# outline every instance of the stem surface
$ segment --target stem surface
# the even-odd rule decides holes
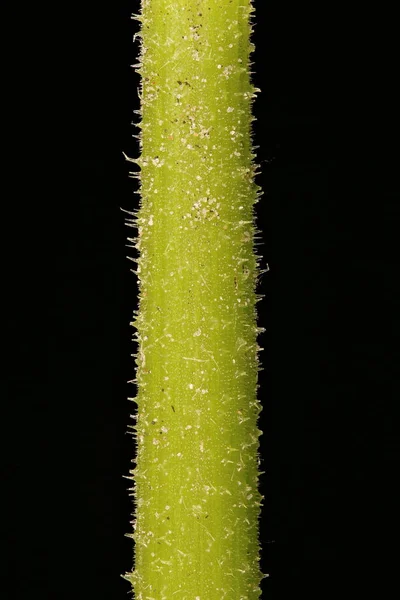
[[[255,252],[255,228],[254,205],[261,191],[254,181],[255,167],[251,138],[251,104],[256,91],[250,79],[251,0],[142,0],[140,35],[142,39],[139,69],[141,81],[140,159],[132,161],[140,165],[141,199],[139,212],[127,223],[139,230],[133,241],[138,250],[139,306],[133,323],[138,344],[136,382],[138,387],[135,435],[137,442],[136,466],[131,472],[135,502],[134,528],[135,570],[125,576],[131,581],[137,600],[252,600],[260,597],[260,582],[258,524],[262,496],[258,490],[259,463],[257,422],[261,407],[257,397],[258,355],[256,313],[256,283],[259,259]]]

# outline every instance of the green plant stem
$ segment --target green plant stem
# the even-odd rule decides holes
[[[131,472],[135,502],[135,563],[133,572],[126,576],[132,583],[137,600],[252,600],[260,596],[258,521],[260,511],[258,439],[262,432],[256,426],[261,407],[257,399],[258,353],[255,291],[259,259],[255,252],[255,230],[254,205],[260,193],[254,181],[255,166],[251,140],[251,103],[256,91],[250,79],[251,0],[142,0],[141,25],[142,48],[139,69],[141,79],[140,159],[132,161],[140,165],[141,201],[139,212],[127,223],[138,228],[138,236],[131,240],[139,251],[137,274],[140,286],[139,307],[133,323],[139,347],[136,357],[137,405],[135,435],[137,442],[136,466]]]

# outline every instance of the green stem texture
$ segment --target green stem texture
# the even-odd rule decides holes
[[[130,474],[133,481],[135,562],[133,572],[125,576],[131,581],[136,600],[253,600],[260,597],[260,579],[258,522],[262,497],[258,490],[260,430],[256,427],[261,406],[257,398],[258,359],[256,293],[259,259],[255,251],[256,234],[254,210],[260,191],[254,180],[256,168],[251,138],[252,100],[257,90],[251,83],[250,70],[252,0],[142,0],[141,13],[134,17],[140,21],[141,52],[138,70],[141,76],[140,158],[130,160],[140,167],[140,207],[127,222],[139,232],[130,240],[138,252],[139,307],[133,322],[138,348],[136,357],[137,408],[133,427],[137,445],[136,465]]]

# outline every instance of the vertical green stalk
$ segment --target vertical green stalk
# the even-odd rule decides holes
[[[260,511],[258,439],[262,432],[256,426],[261,407],[257,397],[258,355],[256,313],[256,287],[259,259],[255,251],[255,228],[254,205],[261,191],[254,181],[255,168],[251,137],[251,103],[256,91],[250,80],[251,27],[252,0],[142,0],[140,15],[135,16],[141,23],[141,54],[138,68],[141,78],[140,159],[131,161],[140,165],[141,198],[140,209],[127,223],[138,229],[138,236],[130,240],[138,250],[139,306],[133,323],[138,344],[136,382],[138,387],[135,435],[137,442],[136,468],[131,472],[135,502],[134,526],[135,560],[133,572],[125,575],[131,582],[137,600],[248,600],[260,597],[260,582],[258,520]]]

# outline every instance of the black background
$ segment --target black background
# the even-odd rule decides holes
[[[265,192],[256,208],[262,238],[262,267],[271,269],[260,280],[259,324],[268,330],[260,336],[262,366],[259,395],[264,407],[260,421],[263,477],[260,484],[265,500],[260,525],[263,571],[270,574],[263,582],[263,598],[362,596],[363,590],[377,583],[378,597],[385,598],[398,569],[398,498],[396,494],[399,460],[396,414],[398,395],[398,324],[396,241],[399,224],[397,54],[397,34],[394,14],[326,4],[266,2],[256,0],[254,82],[262,91],[255,104],[254,140],[262,173],[257,180]],[[139,205],[122,153],[138,156],[131,123],[138,105],[138,77],[131,68],[139,48],[131,42],[138,25],[129,15],[139,10],[138,1],[105,3],[22,11],[16,16],[17,32],[4,57],[13,58],[16,116],[3,112],[3,130],[12,123],[11,185],[3,189],[11,217],[3,219],[5,250],[6,294],[13,310],[4,313],[5,329],[12,332],[7,344],[6,407],[12,407],[15,419],[2,418],[5,463],[2,478],[9,504],[3,515],[9,585],[4,584],[5,598],[108,600],[127,597],[129,586],[119,575],[131,569],[133,549],[129,534],[131,506],[126,478],[135,446],[126,431],[133,405],[126,400],[136,389],[126,382],[134,377],[130,321],[136,305],[137,284],[129,263],[123,209],[131,210]]]

